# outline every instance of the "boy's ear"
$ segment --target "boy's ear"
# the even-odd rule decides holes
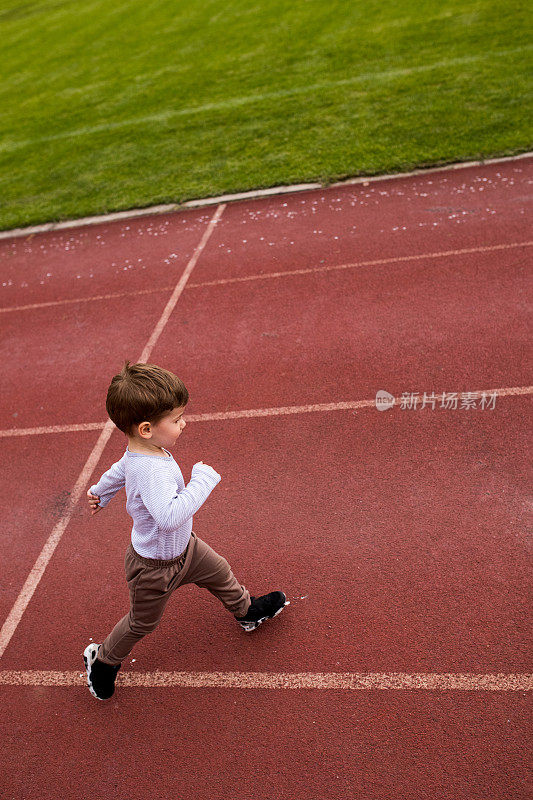
[[[138,425],[138,429],[139,435],[145,438],[151,438],[152,433],[149,421],[144,421]]]

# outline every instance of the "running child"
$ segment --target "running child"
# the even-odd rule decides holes
[[[192,528],[193,516],[221,480],[221,476],[210,466],[200,461],[193,465],[190,482],[186,486],[182,473],[170,452],[186,426],[184,414],[189,398],[188,390],[180,379],[172,373],[156,365],[126,361],[121,372],[113,377],[107,393],[106,407],[109,417],[127,437],[126,453],[86,492],[92,516],[106,506],[123,486],[127,492],[126,509],[133,521],[131,540],[125,555],[125,571],[130,597],[130,609],[101,644],[90,643],[83,653],[89,689],[97,699],[110,699],[115,690],[115,680],[122,663],[137,642],[157,627],[172,593],[180,586],[193,583],[211,592],[237,620],[245,631],[252,631],[264,621],[279,614],[289,602],[281,590],[258,597],[251,596],[246,588],[237,581],[227,561],[196,535]]]

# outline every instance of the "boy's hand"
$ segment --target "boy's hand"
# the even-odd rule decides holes
[[[216,476],[220,482],[221,478],[221,477],[212,466],[206,464],[202,461],[200,461],[195,464],[194,463],[192,470],[192,475],[194,473],[194,469],[196,466],[200,466],[200,465],[205,467],[211,472],[212,476]]]
[[[101,510],[99,505],[100,497],[91,493],[88,489],[87,494],[89,505],[91,509],[91,516]]]

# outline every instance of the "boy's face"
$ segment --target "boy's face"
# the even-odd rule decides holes
[[[185,406],[175,408],[169,412],[156,424],[150,423],[149,428],[151,435],[150,437],[143,436],[142,439],[157,447],[162,447],[169,449],[176,443],[177,439],[181,434],[186,424],[184,417]],[[146,432],[148,423],[142,423],[139,427]]]

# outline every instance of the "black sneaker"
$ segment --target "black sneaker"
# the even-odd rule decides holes
[[[251,604],[246,615],[241,618],[235,617],[245,631],[250,632],[257,628],[264,620],[274,617],[280,613],[286,605],[290,604],[285,595],[282,591],[276,591],[260,597],[251,596]]]
[[[100,645],[92,643],[86,647],[83,657],[87,673],[87,682],[92,695],[98,699],[103,700],[109,699],[114,694],[116,676],[122,664],[114,666],[103,662],[98,659],[97,655]]]

